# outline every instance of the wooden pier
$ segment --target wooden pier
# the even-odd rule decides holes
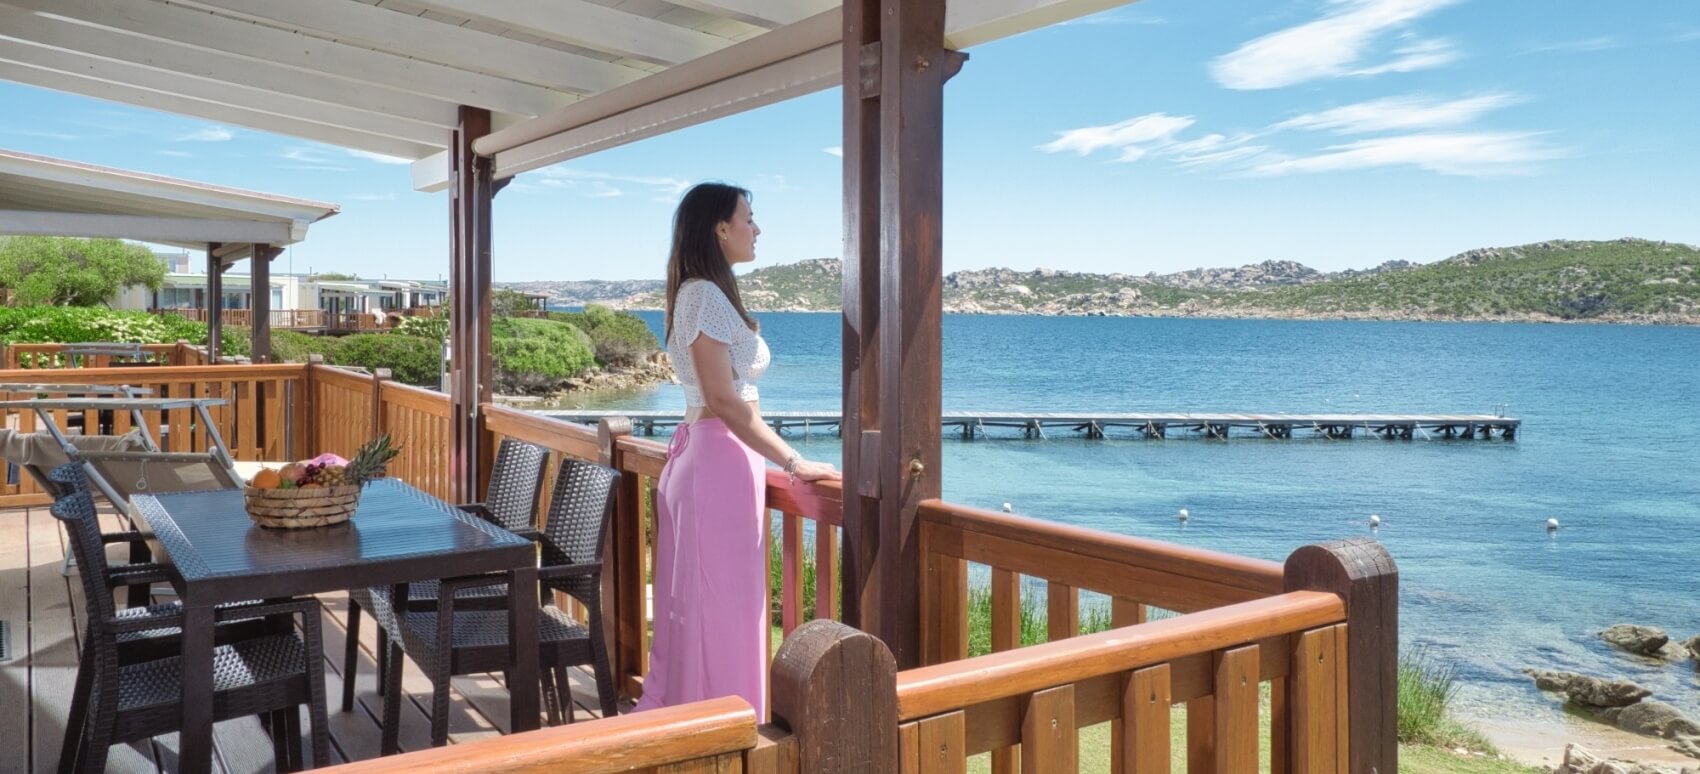
[[[1520,419],[1492,414],[1389,414],[1113,413],[1095,414],[1056,412],[1028,413],[943,412],[943,428],[964,440],[1008,437],[1044,440],[1049,432],[1069,432],[1090,439],[1105,439],[1115,431],[1126,437],[1152,439],[1192,436],[1223,440],[1238,436],[1289,440],[1297,434],[1343,441],[1358,435],[1394,440],[1445,439],[1515,440],[1520,427]],[[558,420],[590,425],[613,415],[630,418],[634,430],[649,436],[677,425],[684,419],[682,413],[659,411],[628,411],[547,410],[535,412]],[[805,437],[815,431],[838,433],[842,424],[839,412],[765,412],[763,418],[778,432],[801,431]],[[1008,435],[990,433],[989,428],[1017,431]]]

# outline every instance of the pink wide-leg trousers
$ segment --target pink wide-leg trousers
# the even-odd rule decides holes
[[[716,418],[679,425],[672,440],[669,459],[658,481],[656,501],[657,564],[653,574],[653,609],[654,631],[649,670],[636,711],[734,695],[744,698],[755,710],[759,723],[767,719],[769,613],[767,593],[768,537],[765,504],[765,462]]]

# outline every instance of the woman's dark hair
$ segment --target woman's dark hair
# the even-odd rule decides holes
[[[716,236],[716,227],[734,216],[740,198],[748,202],[751,194],[746,189],[721,183],[700,183],[686,192],[675,212],[670,257],[668,262],[665,313],[666,340],[671,338],[676,296],[686,280],[702,279],[713,283],[726,295],[751,330],[759,330],[759,326],[743,305],[735,277]]]

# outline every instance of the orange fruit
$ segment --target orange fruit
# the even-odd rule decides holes
[[[264,489],[275,489],[281,487],[282,479],[278,471],[270,469],[263,469],[258,472],[250,483],[254,487]]]

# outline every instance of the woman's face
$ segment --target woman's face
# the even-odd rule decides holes
[[[755,242],[761,231],[754,221],[752,212],[748,202],[744,197],[740,196],[735,210],[730,220],[717,224],[717,234],[727,262],[734,265],[755,260]]]

